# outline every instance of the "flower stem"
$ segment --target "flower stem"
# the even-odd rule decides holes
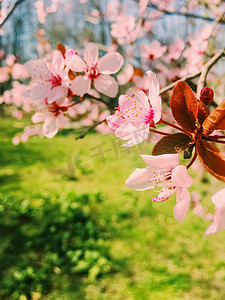
[[[212,142],[217,143],[225,144],[225,141],[220,141],[222,140],[215,139],[212,137],[208,137],[208,139],[207,140]]]
[[[174,124],[173,124],[161,119],[160,122],[161,120],[161,124],[162,123],[169,126],[174,128],[185,133],[186,134],[187,134],[182,128]]]
[[[209,138],[218,139],[224,139],[225,137],[225,136],[213,135],[214,136],[210,136]]]
[[[188,165],[187,164],[187,169],[189,169],[196,159],[197,158],[197,154],[195,150],[195,153],[192,159]]]
[[[154,133],[160,134],[166,136],[172,135],[170,133],[166,133],[161,131],[150,128],[149,131],[153,132]]]

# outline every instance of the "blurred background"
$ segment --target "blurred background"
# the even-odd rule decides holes
[[[102,127],[96,132],[91,132],[83,139],[74,139],[92,124],[82,120],[91,119],[92,105],[85,107],[84,117],[78,119],[71,128],[62,129],[54,139],[41,138],[34,133],[24,134],[31,123],[32,110],[27,102],[22,102],[25,90],[21,87],[29,82],[29,78],[21,65],[29,59],[47,58],[59,42],[70,48],[81,49],[90,41],[95,42],[103,55],[113,47],[119,52],[137,69],[145,71],[150,67],[159,74],[162,69],[157,60],[149,65],[142,61],[140,55],[140,46],[155,40],[168,47],[180,37],[188,48],[190,38],[214,22],[224,5],[224,1],[149,1],[145,17],[146,31],[134,45],[119,43],[111,33],[111,27],[116,15],[125,13],[138,19],[139,1],[120,1],[94,0],[58,0],[40,1],[28,0],[12,1],[2,0],[1,4],[0,29],[0,208],[0,299],[69,299],[124,299],[172,299],[225,299],[225,265],[224,258],[225,244],[223,231],[205,238],[204,232],[214,211],[210,197],[225,186],[205,172],[197,161],[191,172],[194,182],[190,189],[192,204],[185,220],[181,224],[173,218],[173,208],[176,201],[174,196],[162,203],[152,203],[153,191],[136,192],[126,187],[124,182],[135,168],[146,166],[138,154],[151,154],[153,143],[143,143],[131,148],[121,148],[121,142]],[[209,79],[215,88],[218,104],[224,96],[224,61],[220,60]],[[210,39],[205,59],[209,58],[224,46],[225,20],[222,16],[217,33]],[[185,65],[185,58],[180,56],[173,68]],[[160,81],[162,87],[172,81],[169,75]],[[106,100],[112,105],[117,105],[118,98]],[[120,87],[120,93],[130,87],[129,83]],[[202,208],[197,205],[201,197]],[[20,143],[16,138],[20,134]]]

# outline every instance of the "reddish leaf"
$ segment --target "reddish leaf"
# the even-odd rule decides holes
[[[212,144],[204,140],[200,139],[199,138],[196,142],[196,150],[199,158],[201,162],[208,172],[218,179],[224,182],[225,182],[225,157],[219,150],[219,149]]]
[[[64,57],[65,55],[66,49],[65,48],[62,44],[58,42],[57,45],[57,50],[61,52]]]
[[[203,129],[203,134],[207,136],[211,133],[216,129],[218,129],[225,130],[225,100],[223,100],[223,101],[205,120],[202,125]]]
[[[198,101],[195,97],[191,89],[187,83],[183,81],[179,81],[176,85],[173,90],[173,92],[171,98],[171,109],[174,117],[179,125],[188,133],[195,133],[196,129],[197,129],[196,124],[197,117],[198,113]]]
[[[173,153],[179,153],[187,148],[192,140],[191,139],[189,136],[183,133],[176,133],[168,136],[163,137],[154,147],[152,153],[153,155],[157,155]]]
[[[198,102],[198,119],[200,126],[203,123],[205,119],[209,116],[210,112],[208,107],[203,102],[199,101]]]

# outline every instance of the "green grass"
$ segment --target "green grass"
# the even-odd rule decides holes
[[[2,118],[0,125],[0,195],[1,199],[0,208],[0,257],[0,275],[8,280],[15,275],[17,265],[28,259],[33,258],[34,262],[43,264],[43,256],[51,241],[45,237],[46,247],[29,250],[23,247],[34,239],[41,224],[40,220],[64,217],[60,233],[69,235],[72,231],[69,217],[64,213],[68,207],[78,205],[80,214],[85,216],[85,226],[90,222],[99,237],[93,239],[99,252],[107,261],[107,271],[102,270],[96,263],[91,270],[71,274],[71,267],[66,259],[62,270],[55,271],[42,280],[53,286],[41,299],[90,299],[97,300],[120,299],[150,300],[203,299],[225,299],[225,267],[224,256],[225,246],[224,231],[205,238],[204,231],[209,224],[193,214],[191,209],[182,224],[173,219],[174,196],[164,203],[151,203],[153,191],[136,192],[126,187],[125,181],[134,168],[146,166],[138,154],[151,154],[151,144],[143,144],[139,150],[137,146],[131,149],[119,148],[119,141],[114,136],[91,134],[84,139],[76,141],[73,134],[62,134],[52,139],[31,138],[28,142],[14,146],[11,142],[14,133],[20,130],[22,124],[11,119]],[[192,174],[195,179],[190,191],[198,191],[202,196],[203,204],[213,210],[210,197],[224,185],[207,174],[203,181],[198,173],[193,171]],[[26,285],[19,288],[21,292],[4,299],[24,299]],[[33,299],[41,292],[38,284],[34,284]],[[57,213],[56,205],[60,204],[62,212]],[[91,249],[84,239],[84,248]],[[104,157],[99,155],[100,147],[104,152]],[[47,204],[46,212],[42,212]],[[99,274],[96,268],[100,268]]]

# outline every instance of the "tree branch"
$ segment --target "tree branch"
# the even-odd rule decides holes
[[[101,99],[93,96],[91,95],[90,94],[91,99],[95,99],[93,100],[103,103],[107,106],[112,110],[114,111],[115,110],[113,106],[104,100]]]
[[[178,81],[184,81],[193,79],[199,76],[200,76],[201,72],[201,71],[198,72],[192,75],[185,76],[182,78],[176,81],[165,87],[160,90],[159,95],[160,95],[170,90],[176,85]]]
[[[197,15],[190,13],[185,13],[178,11],[170,11],[163,9],[161,9],[156,5],[149,3],[148,6],[149,7],[153,8],[167,15],[174,15],[183,16],[188,18],[192,18],[205,20],[209,22],[213,22],[216,20],[212,18],[199,15]],[[224,21],[222,17],[220,21],[221,24],[225,24],[225,19]]]
[[[77,139],[75,140],[82,139],[91,131],[96,127],[106,121],[106,119],[103,120],[98,122],[97,122],[90,127],[85,131],[83,132],[85,133],[83,133],[74,139]]]
[[[217,63],[219,59],[225,56],[225,48],[215,55],[204,65],[200,71],[192,75],[190,75],[186,76],[167,86],[160,90],[160,95],[170,90],[176,85],[178,81],[184,81],[193,79],[199,76],[200,76],[203,78],[203,82],[206,77],[210,69]],[[198,87],[198,91],[200,89],[201,92],[201,89],[202,88]],[[202,79],[201,80],[202,82]],[[199,85],[200,87],[200,84]]]
[[[12,6],[10,10],[5,18],[0,24],[0,28],[3,26],[12,14],[13,12],[19,4],[20,4],[25,0],[19,0],[15,2]]]
[[[214,56],[204,65],[203,65],[200,77],[198,81],[197,90],[197,95],[200,95],[200,93],[202,89],[206,84],[206,80],[208,73],[213,66],[217,63],[219,59],[225,56],[225,48],[224,48]]]

